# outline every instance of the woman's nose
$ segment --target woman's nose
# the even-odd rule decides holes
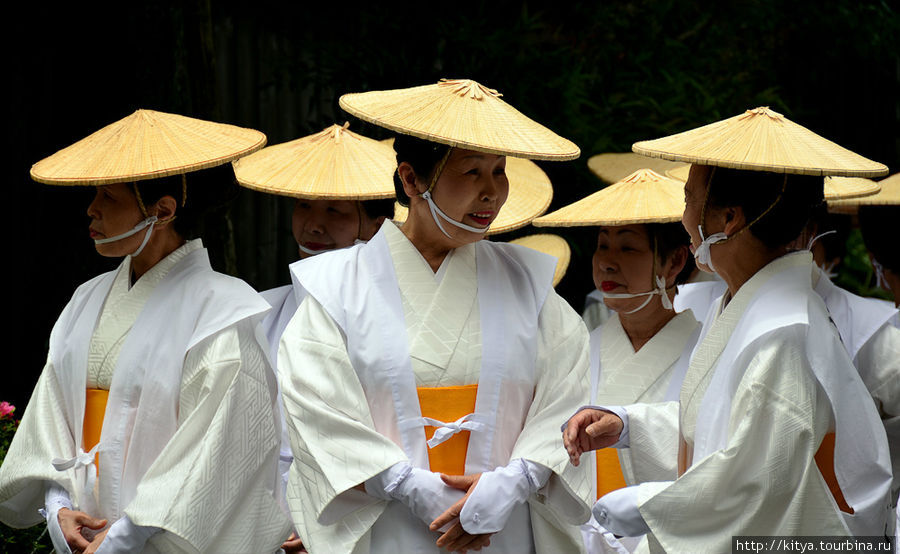
[[[99,219],[100,212],[97,205],[99,200],[100,195],[98,190],[94,198],[91,202],[87,208],[87,214],[89,218],[95,219]]]

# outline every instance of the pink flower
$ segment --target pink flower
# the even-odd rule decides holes
[[[0,418],[13,415],[12,414],[15,410],[15,406],[10,404],[5,401],[0,402]]]

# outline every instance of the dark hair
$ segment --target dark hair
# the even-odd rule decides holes
[[[767,248],[773,250],[786,245],[795,240],[808,223],[814,209],[823,202],[823,177],[743,170],[715,167],[709,186],[708,207],[740,207],[748,224],[753,223],[747,230]]]
[[[196,238],[202,231],[203,223],[206,218],[221,216],[227,209],[236,196],[238,188],[232,165],[228,163],[217,167],[192,172],[184,176],[178,175],[130,183],[131,190],[139,194],[144,206],[151,206],[165,196],[170,196],[175,199],[178,206],[175,219],[171,224],[177,234],[186,239]],[[187,183],[186,203],[184,199],[183,178]]]
[[[374,220],[383,215],[387,219],[392,219],[394,216],[394,209],[395,199],[382,199],[380,200],[366,200],[360,202],[363,211],[368,218]]]
[[[877,261],[887,270],[900,274],[900,249],[897,245],[898,232],[897,228],[900,223],[900,206],[862,206],[859,210],[859,217],[860,227],[866,247]]]
[[[846,252],[846,245],[851,229],[850,215],[829,213],[824,203],[812,211],[811,221],[814,225],[817,236],[830,231],[834,232],[823,236],[816,241],[823,246],[826,260],[831,260],[835,258],[843,258]],[[815,237],[810,235],[810,239]]]
[[[650,243],[651,248],[656,240],[657,254],[662,262],[666,262],[680,248],[687,248],[690,244],[690,236],[680,222],[671,223],[651,223],[645,225]],[[694,268],[693,256],[688,255],[685,267],[676,275],[675,284],[681,284],[686,283]]]
[[[395,138],[393,146],[397,156],[397,164],[408,162],[421,180],[428,181],[432,178],[435,168],[451,147],[401,134]],[[395,171],[394,182],[397,200],[404,208],[409,206],[410,198],[405,192],[399,174]]]

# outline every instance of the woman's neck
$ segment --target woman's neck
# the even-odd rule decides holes
[[[133,279],[135,282],[144,274],[163,259],[185,244],[185,240],[179,235],[169,228],[164,228],[154,232],[143,251],[139,255],[132,257],[131,264]]]
[[[678,314],[673,310],[664,308],[660,300],[655,297],[652,301],[642,309],[632,314],[619,313],[619,319],[623,329],[631,342],[635,353],[648,342],[670,321]],[[674,298],[674,291],[669,293],[670,301]]]
[[[407,221],[400,228],[401,232],[405,235],[424,258],[434,272],[437,272],[446,257],[453,248],[448,244],[446,239],[443,235],[436,237],[432,229],[426,228],[429,222],[434,229],[437,229],[433,222],[428,221],[424,222],[420,221],[419,218],[414,217],[412,208],[410,210]]]
[[[719,245],[714,245],[713,248],[722,248],[714,261],[716,273],[720,275],[728,286],[731,297],[754,275],[765,266],[788,252],[787,246],[771,249],[765,248],[762,243],[745,233],[745,237]]]

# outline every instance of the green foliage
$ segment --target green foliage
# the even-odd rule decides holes
[[[0,552],[9,553],[50,553],[54,551],[45,525],[38,525],[25,529],[15,529],[0,523]],[[11,412],[0,415],[0,465],[4,459],[20,421],[15,418]]]

